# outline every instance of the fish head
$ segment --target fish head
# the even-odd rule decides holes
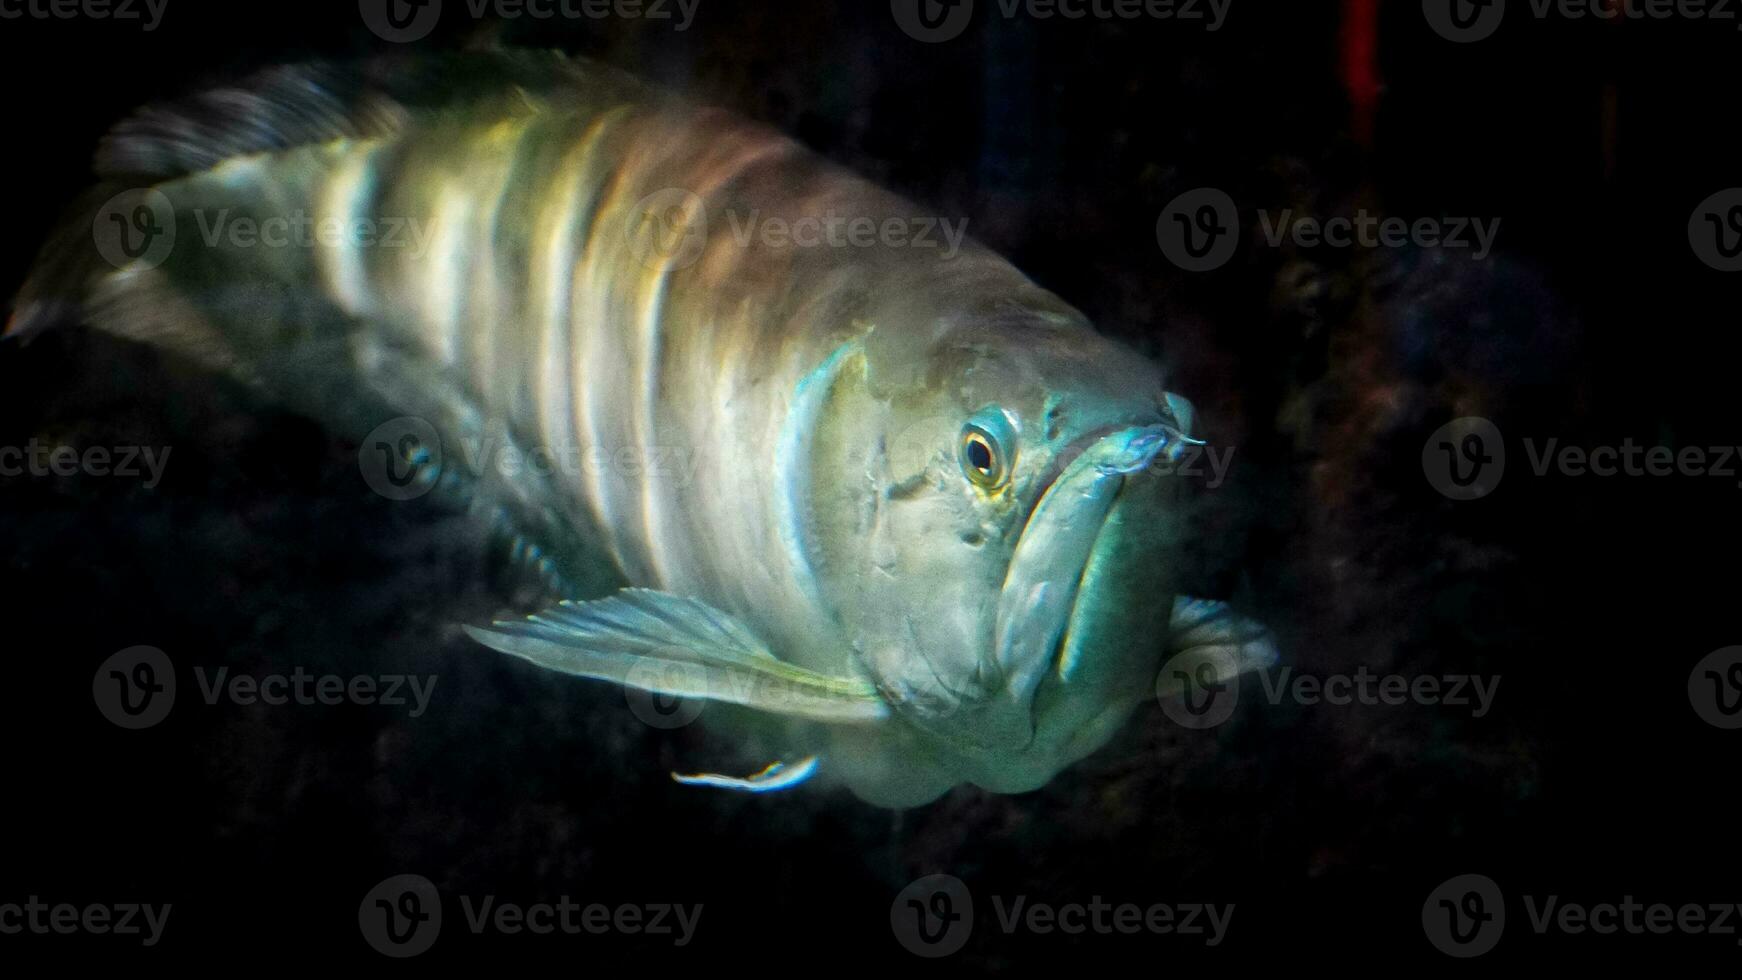
[[[883,350],[868,342],[868,398],[834,421],[836,442],[820,456],[833,473],[833,504],[813,508],[828,555],[818,569],[836,619],[924,759],[906,761],[1001,793],[1033,789],[1100,745],[1152,690],[1164,650],[1173,596],[1179,462],[1193,448],[1191,403],[1166,389],[1156,365],[1066,316],[953,324],[921,349]]]

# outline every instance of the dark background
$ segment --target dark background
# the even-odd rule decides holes
[[[1695,661],[1742,636],[1734,614],[1741,491],[1733,478],[1537,478],[1519,443],[1736,445],[1737,277],[1709,270],[1688,247],[1688,216],[1712,192],[1742,183],[1735,103],[1742,39],[1733,22],[1535,22],[1519,1],[1496,37],[1463,47],[1432,34],[1415,2],[1380,3],[1371,61],[1359,56],[1369,4],[1237,0],[1221,32],[1165,21],[1009,21],[984,13],[954,42],[921,45],[897,30],[886,3],[702,3],[688,32],[649,22],[509,23],[491,37],[595,56],[781,127],[824,154],[932,206],[1177,374],[1215,444],[1238,447],[1230,485],[1202,494],[1196,557],[1206,589],[1250,603],[1298,671],[1500,674],[1495,710],[1249,705],[1211,732],[1182,731],[1151,706],[1109,747],[1033,794],[1004,798],[961,787],[931,806],[894,814],[820,788],[756,798],[679,788],[665,776],[726,752],[704,724],[666,733],[637,722],[617,690],[539,672],[481,650],[455,629],[505,608],[505,577],[480,534],[436,502],[390,503],[358,478],[355,445],[174,360],[75,328],[0,348],[0,443],[174,446],[163,485],[87,477],[0,479],[0,607],[5,616],[0,901],[173,902],[164,944],[148,951],[116,937],[0,936],[0,961],[84,959],[388,966],[357,934],[357,901],[387,875],[422,873],[448,893],[537,901],[704,903],[698,939],[686,948],[625,936],[473,937],[452,922],[426,957],[532,970],[743,964],[813,972],[926,966],[897,946],[887,923],[893,895],[920,874],[956,874],[983,904],[974,939],[941,967],[1171,970],[1239,960],[1370,968],[1451,964],[1422,937],[1421,902],[1445,878],[1478,871],[1501,883],[1512,919],[1494,959],[1736,961],[1736,936],[1536,937],[1517,897],[1709,903],[1742,900],[1733,788],[1739,738],[1696,717],[1685,686]],[[0,20],[5,235],[0,238],[0,292],[11,294],[62,207],[85,186],[95,140],[132,107],[272,63],[383,50],[349,3],[171,3],[157,31],[97,21]],[[1502,218],[1497,254],[1272,249],[1258,242],[1257,209],[1343,214],[1363,206],[1389,215]],[[1051,902],[1234,902],[1238,910],[1225,945],[1209,951],[1179,937],[1001,936],[988,926],[991,894]],[[190,674],[194,664],[249,672],[426,673],[441,678],[428,715],[383,707],[206,707]],[[1156,216],[1178,193],[1209,184],[1232,194],[1248,224],[1237,260],[1212,274],[1181,273],[1156,247]],[[161,726],[131,733],[105,722],[89,696],[96,664],[138,643],[165,649],[181,669],[179,705]],[[1509,475],[1491,497],[1454,503],[1427,485],[1419,457],[1429,432],[1464,414],[1490,417],[1508,437]],[[489,30],[453,13],[423,47],[458,46]]]

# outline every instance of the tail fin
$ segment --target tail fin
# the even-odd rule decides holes
[[[215,88],[177,101],[144,107],[114,127],[100,142],[93,164],[98,182],[69,205],[42,248],[14,303],[1,337],[27,338],[54,325],[88,320],[90,300],[105,278],[132,266],[133,246],[114,248],[144,196],[160,182],[204,171],[232,157],[274,151],[334,138],[385,135],[404,123],[405,115],[398,102],[378,91],[378,78],[393,76],[392,63],[383,59],[364,69],[349,69],[325,63],[272,68],[239,85]]]
[[[467,376],[428,356],[418,337],[345,302],[328,287],[315,248],[249,248],[213,237],[200,215],[269,216],[299,209],[314,211],[315,169],[330,162],[323,150],[338,142],[388,141],[423,122],[460,116],[521,117],[547,109],[620,104],[647,91],[627,75],[553,52],[472,52],[433,56],[398,56],[351,64],[318,63],[270,69],[244,82],[139,111],[105,137],[96,156],[97,184],[75,202],[45,244],[15,303],[3,336],[28,337],[61,324],[78,323],[171,352],[245,383],[359,441],[389,420],[426,420],[448,446],[448,467],[436,466],[438,485],[466,498],[547,555],[591,555],[590,542],[575,530],[579,518],[542,473],[506,475],[490,462],[515,436],[467,386]],[[579,570],[558,568],[571,583],[588,577]]]
[[[50,236],[15,301],[2,337],[26,337],[59,323],[91,320],[93,300],[105,282],[142,272],[132,243],[117,241],[137,218],[146,219],[138,210],[155,187],[210,170],[224,162],[339,140],[382,138],[402,131],[419,118],[490,100],[560,99],[575,91],[643,91],[640,85],[621,72],[551,51],[469,51],[430,56],[386,56],[355,63],[317,62],[269,68],[243,81],[141,109],[115,127],[100,143],[94,162],[98,184],[79,197]]]
[[[26,339],[54,325],[79,322],[85,315],[85,303],[102,276],[116,271],[116,267],[105,260],[97,247],[94,229],[105,206],[128,189],[121,181],[105,180],[80,195],[66,210],[40,250],[30,272],[14,300],[10,316],[0,337]]]

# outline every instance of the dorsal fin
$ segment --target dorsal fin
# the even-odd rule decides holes
[[[487,50],[424,55],[385,56],[358,62],[314,62],[269,68],[239,82],[141,109],[112,129],[99,146],[95,166],[100,177],[149,177],[166,179],[205,171],[227,159],[343,139],[387,136],[402,130],[421,115],[509,97],[559,95],[564,88],[611,86],[640,93],[644,89],[627,75],[591,62],[571,59],[559,52]]]

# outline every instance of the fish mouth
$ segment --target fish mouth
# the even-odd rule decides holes
[[[1065,635],[1074,615],[1082,581],[1128,476],[1143,471],[1159,457],[1177,455],[1188,441],[1176,428],[1161,423],[1097,433],[1049,484],[1024,526],[999,595],[991,656],[982,673],[1001,679],[999,688],[992,698],[978,737],[1001,747],[1020,749],[1032,742],[1035,732],[1033,706],[1036,690],[1050,670],[1061,669]]]

